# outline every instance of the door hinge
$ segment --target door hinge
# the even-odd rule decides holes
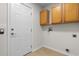
[[[32,44],[30,47],[32,48]]]
[[[29,14],[32,15],[32,13]]]

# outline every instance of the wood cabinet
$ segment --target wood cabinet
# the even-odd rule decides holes
[[[64,23],[69,23],[74,22],[72,23],[77,22],[79,21],[79,4],[77,3],[64,3],[66,4],[62,4],[58,6],[51,8],[51,24],[55,24]]]
[[[44,9],[40,11],[40,25],[48,25],[49,21],[49,14],[48,10]]]
[[[64,16],[64,22],[78,22],[79,20],[78,16],[79,18],[79,8],[77,3],[67,3],[62,5],[65,5],[63,6]]]
[[[59,7],[55,7],[51,8],[51,24],[57,24],[61,23],[62,19],[62,13],[61,6],[57,6]]]
[[[49,16],[52,16],[51,17],[50,19],[51,21],[50,20],[51,24],[58,24],[65,23],[69,23],[73,22],[71,23],[79,22],[79,4],[77,3],[63,3],[65,4],[61,4],[55,7],[52,7],[50,13],[50,15],[49,14],[48,10],[45,9],[41,10],[40,15],[40,24],[43,25],[48,25],[49,23]]]

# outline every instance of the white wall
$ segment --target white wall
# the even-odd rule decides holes
[[[39,23],[40,19],[39,21],[40,17],[40,11],[41,7],[35,4],[27,4],[27,3],[25,4],[33,8],[33,18],[32,23],[33,21],[33,25],[32,28],[33,26],[32,30],[33,34],[32,44],[33,50],[35,50],[40,47],[42,46],[42,37],[41,33],[40,22]],[[8,12],[7,8],[7,4],[1,4],[0,2],[0,28],[4,28],[5,32],[5,34],[4,35],[0,35],[0,55],[7,55],[8,50],[7,49],[8,46],[6,45],[8,44],[7,41],[8,43],[7,36],[7,19],[8,15],[7,10]]]
[[[0,56],[8,55],[7,54],[7,4],[3,3],[5,4],[1,3],[0,4],[0,28],[4,28],[4,34],[1,35],[0,33]]]
[[[40,13],[41,7],[39,5],[35,4],[25,4],[32,7],[33,9],[33,21],[32,19],[33,25],[33,30],[32,28],[33,36],[32,43],[33,51],[34,51],[42,46],[42,33],[41,35],[42,31],[40,27]]]
[[[73,55],[79,55],[79,46],[78,48],[79,42],[79,23],[69,23],[71,24],[66,24],[54,25],[42,27],[43,34],[44,38],[44,43],[43,44],[44,46],[52,49],[56,49],[58,51],[62,52],[66,54]],[[50,11],[51,6],[54,6],[52,5],[56,6],[56,4],[54,5],[55,4],[51,5],[45,8],[48,9]],[[48,27],[51,27],[53,31],[49,32],[48,31]],[[66,48],[70,49],[70,51],[68,54],[65,50]],[[77,38],[73,38],[72,35],[72,34],[76,34],[77,36]]]

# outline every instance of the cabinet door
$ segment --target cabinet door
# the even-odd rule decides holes
[[[47,21],[50,20],[48,18],[49,14],[48,16],[48,10],[41,10],[40,15],[40,24],[42,25],[46,25],[50,22]]]
[[[64,4],[64,21],[67,22],[75,22],[79,21],[78,16],[78,4],[76,3],[77,4],[71,3],[67,4]]]
[[[56,24],[61,23],[62,19],[61,15],[62,16],[61,10],[61,6],[57,6],[59,7],[55,7],[51,9],[51,24]]]

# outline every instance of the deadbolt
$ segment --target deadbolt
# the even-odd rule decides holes
[[[14,29],[15,28],[11,28],[12,32]]]

